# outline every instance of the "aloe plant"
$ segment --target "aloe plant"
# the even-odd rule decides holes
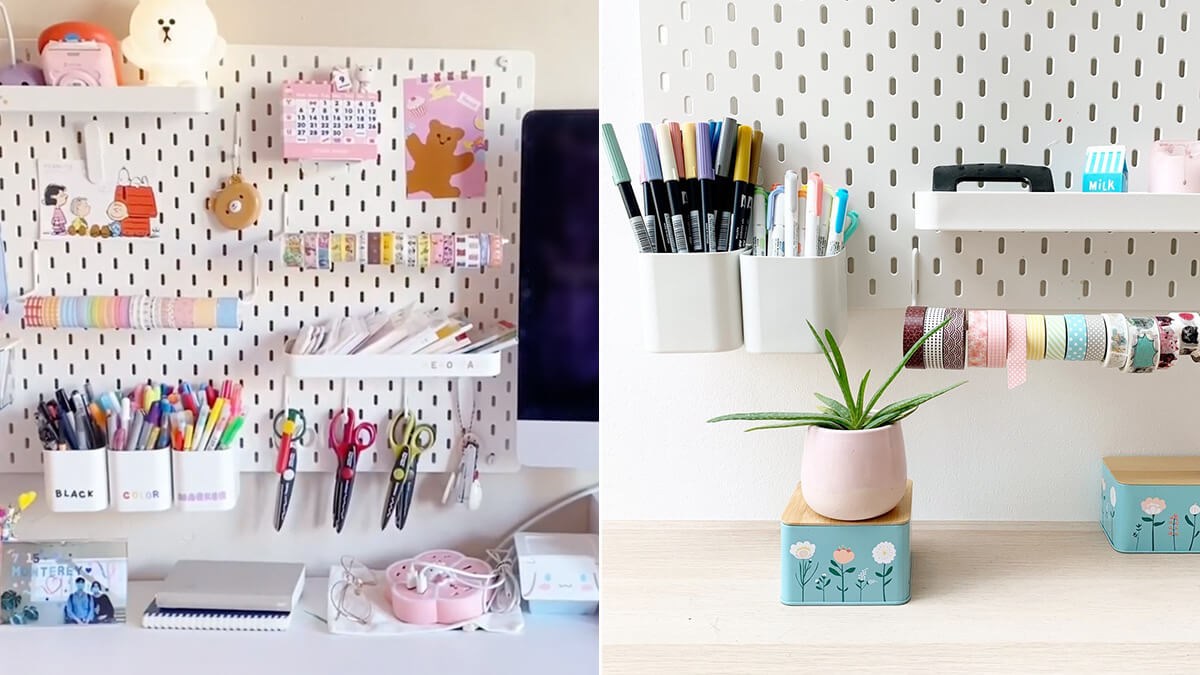
[[[783,422],[779,424],[755,426],[745,431],[811,426],[843,430],[869,430],[896,423],[912,414],[923,404],[962,385],[963,381],[932,393],[916,396],[876,409],[876,404],[910,359],[931,335],[949,323],[949,317],[920,338],[903,357],[890,376],[868,401],[865,396],[871,371],[867,371],[858,386],[856,396],[851,387],[848,372],[839,347],[831,332],[826,329],[824,340],[810,322],[808,326],[826,358],[843,397],[841,402],[819,393],[814,394],[822,404],[816,412],[766,412],[730,414],[707,420],[711,423],[737,420]]]

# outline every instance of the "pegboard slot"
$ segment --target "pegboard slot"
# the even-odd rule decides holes
[[[1200,222],[1196,217],[1200,204],[1200,194],[1102,193],[947,192],[916,192],[915,224],[917,230],[969,231],[1082,232],[1200,232]]]

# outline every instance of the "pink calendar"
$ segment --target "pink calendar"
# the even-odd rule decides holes
[[[331,82],[294,82],[283,83],[283,157],[291,159],[340,160],[370,160],[378,157],[378,140],[379,120],[378,116],[379,92],[337,91]]]

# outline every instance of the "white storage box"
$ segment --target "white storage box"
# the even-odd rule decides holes
[[[114,509],[123,512],[139,512],[168,510],[172,503],[171,449],[164,448],[155,450],[108,450],[110,484]]]
[[[182,511],[225,511],[236,507],[240,489],[240,471],[238,451],[234,449],[208,451],[178,451],[173,453],[172,464],[176,507]]]
[[[96,512],[106,510],[109,504],[109,491],[106,450],[102,449],[90,450],[65,450],[43,451],[44,476],[46,497],[50,510],[57,512]]]
[[[774,257],[742,255],[740,267],[742,298],[742,313],[746,351],[751,352],[780,353],[795,352],[810,353],[821,352],[806,322],[811,322],[823,338],[828,329],[840,343],[847,331],[847,284],[846,259],[844,250],[836,255],[824,257]]]
[[[742,251],[715,253],[644,253],[639,255],[640,292],[642,299],[645,347],[651,352],[717,352],[737,349],[742,343],[742,322],[738,262]]]

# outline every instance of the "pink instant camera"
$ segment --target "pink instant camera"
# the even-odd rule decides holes
[[[50,41],[45,46],[41,54],[43,70],[47,85],[58,86],[118,86],[112,53],[108,44],[92,41]]]

